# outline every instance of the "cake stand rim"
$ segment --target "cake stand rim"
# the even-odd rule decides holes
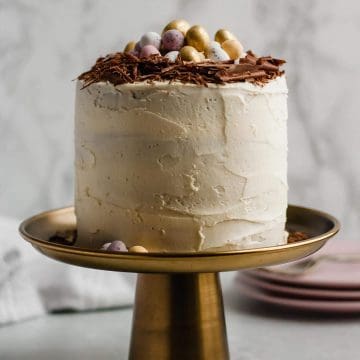
[[[136,256],[143,257],[171,257],[200,257],[209,256],[213,257],[225,255],[234,255],[257,252],[262,252],[276,249],[281,250],[300,246],[305,244],[309,244],[330,238],[338,233],[340,229],[340,221],[332,215],[324,211],[298,205],[288,204],[288,210],[297,210],[315,214],[332,223],[332,227],[327,231],[319,235],[313,236],[308,239],[275,246],[237,250],[217,251],[181,252],[162,252],[134,253],[112,252],[87,248],[69,246],[56,243],[53,243],[30,234],[26,229],[26,227],[36,220],[46,217],[53,214],[65,212],[66,213],[72,212],[74,215],[74,206],[65,206],[44,211],[36,214],[26,219],[21,222],[18,229],[21,235],[24,239],[32,244],[37,244],[48,248],[52,248],[66,252],[76,252],[87,253],[87,255],[92,255],[103,254],[109,257],[117,257],[127,255],[132,257]],[[55,228],[54,233],[57,231]]]
[[[319,248],[330,238],[336,234],[340,228],[340,223],[334,216],[322,211],[310,208],[289,204],[287,208],[291,211],[295,211],[301,214],[307,213],[307,215],[313,214],[321,217],[323,221],[331,222],[330,228],[325,232],[308,239],[288,244],[280,245],[276,246],[250,249],[213,252],[176,252],[170,253],[166,252],[138,253],[119,253],[73,247],[49,242],[47,240],[41,239],[31,234],[26,229],[35,222],[62,213],[74,213],[74,207],[70,206],[46,211],[35,215],[25,220],[20,224],[19,229],[21,236],[39,250],[44,253],[43,249],[60,253],[66,253],[72,255],[79,255],[83,256],[109,259],[114,260],[159,260],[197,260],[209,258],[225,257],[237,255],[252,255],[285,251],[291,249],[319,244]],[[138,272],[142,271],[140,263]],[[152,267],[149,264],[147,268]],[[126,269],[122,271],[130,271]],[[144,270],[148,272],[152,270]],[[190,272],[188,269],[184,271]],[[136,265],[131,267],[136,268]]]

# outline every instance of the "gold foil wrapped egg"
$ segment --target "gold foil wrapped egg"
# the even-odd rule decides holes
[[[178,30],[183,33],[184,37],[190,27],[190,24],[186,21],[182,19],[178,19],[172,21],[166,25],[162,32],[163,33],[169,30],[175,29]]]
[[[225,41],[221,45],[224,51],[229,55],[230,59],[235,60],[239,58],[240,58],[244,51],[243,47],[239,41],[230,39]]]
[[[192,46],[197,50],[200,52],[204,51],[208,45],[210,41],[209,35],[208,34],[204,28],[198,25],[195,25],[190,28],[186,34],[186,43],[191,46]]]
[[[215,41],[219,42],[221,45],[224,41],[229,40],[237,40],[235,36],[229,31],[225,29],[220,29],[216,32],[215,37]]]
[[[136,245],[134,246],[133,246],[129,248],[129,252],[136,253],[148,253],[148,250],[142,246]]]
[[[180,56],[183,61],[187,61],[200,62],[202,59],[199,53],[194,47],[190,46],[185,46],[180,49]]]
[[[129,41],[125,47],[123,52],[129,52],[135,49],[136,43],[135,41],[130,41],[130,43]]]

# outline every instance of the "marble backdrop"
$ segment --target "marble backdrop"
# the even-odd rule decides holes
[[[358,109],[359,101],[360,49],[358,45],[360,32],[360,3],[355,0],[301,0],[204,0],[152,1],[140,0],[127,2],[116,0],[0,0],[0,132],[0,214],[24,217],[38,211],[73,203],[73,142],[74,78],[93,63],[98,55],[121,49],[128,39],[136,39],[147,30],[160,31],[163,25],[172,19],[182,17],[194,24],[199,22],[213,32],[220,27],[226,27],[236,33],[245,46],[261,54],[270,54],[288,59],[287,72],[290,91],[289,104],[289,164],[290,202],[318,208],[331,212],[340,218],[343,224],[342,236],[356,239],[360,231],[359,213],[360,209],[360,131]]]

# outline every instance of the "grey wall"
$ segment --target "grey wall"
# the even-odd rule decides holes
[[[211,33],[223,26],[236,33],[245,46],[260,54],[270,54],[288,59],[287,72],[290,91],[289,100],[289,177],[291,202],[319,208],[333,213],[343,221],[343,237],[356,238],[360,230],[359,215],[360,205],[359,114],[359,67],[360,3],[354,0],[290,0],[238,0],[180,1],[139,0],[126,2],[117,0],[0,0],[0,214],[24,217],[38,211],[71,203],[73,194],[73,126],[74,84],[71,80],[92,64],[98,55],[121,49],[127,40],[139,38],[144,31],[159,31],[170,19],[184,17],[190,22],[204,25]]]

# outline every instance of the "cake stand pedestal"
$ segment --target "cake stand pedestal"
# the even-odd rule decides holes
[[[304,231],[310,235],[309,239],[290,244],[273,247],[238,251],[216,252],[186,253],[115,253],[56,244],[47,240],[58,231],[70,231],[76,229],[76,219],[72,207],[45,212],[25,220],[20,226],[20,234],[39,251],[49,257],[69,264],[105,270],[139,273],[137,283],[129,359],[144,360],[224,360],[229,359],[222,295],[219,277],[219,272],[279,264],[298,259],[313,253],[322,247],[329,238],[336,234],[339,229],[339,222],[331,215],[315,210],[290,205],[288,209],[287,230],[292,231]]]

